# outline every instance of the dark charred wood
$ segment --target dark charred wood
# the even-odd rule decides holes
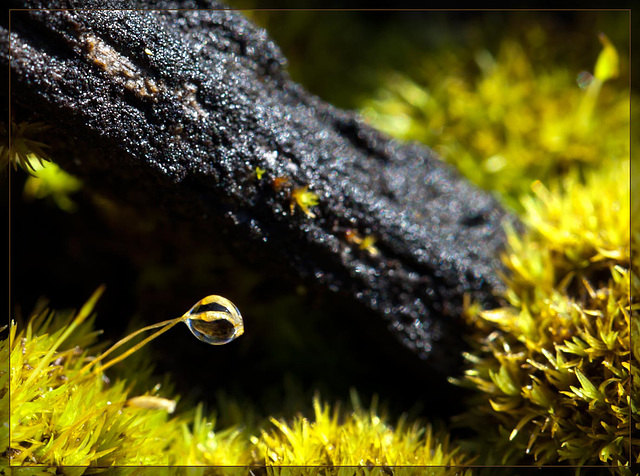
[[[132,2],[13,2],[12,8],[72,8],[60,11],[46,10],[12,11],[9,24],[2,24],[0,62],[11,70],[11,105],[51,122],[79,153],[58,154],[55,161],[96,189],[141,208],[156,207],[173,217],[199,223],[205,242],[222,233],[234,248],[254,262],[293,269],[303,279],[350,297],[380,314],[403,343],[441,370],[450,371],[459,354],[461,339],[461,313],[464,294],[490,308],[501,288],[499,254],[505,244],[503,221],[512,219],[491,196],[475,187],[423,145],[398,142],[367,126],[356,114],[334,108],[289,79],[282,54],[265,33],[240,14],[212,3],[180,3],[134,4],[139,8],[218,8],[214,10],[112,10],[131,7]],[[308,186],[320,201],[309,217],[292,199],[293,190]],[[255,175],[258,167],[265,171],[261,180]],[[102,10],[74,9],[95,6]],[[361,242],[368,235],[376,242]]]

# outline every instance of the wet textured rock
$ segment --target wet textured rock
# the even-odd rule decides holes
[[[459,316],[465,292],[488,307],[494,305],[494,293],[501,287],[497,272],[504,237],[500,224],[509,217],[490,195],[476,188],[439,160],[427,146],[397,142],[366,125],[354,113],[335,109],[288,79],[283,56],[265,33],[236,12],[180,10],[116,11],[108,8],[151,8],[149,4],[113,1],[96,5],[107,10],[32,11],[11,13],[11,103],[54,124],[78,153],[56,155],[59,164],[84,179],[88,186],[114,195],[142,209],[152,206],[203,226],[202,240],[211,241],[222,229],[226,238],[241,254],[266,265],[294,269],[302,278],[355,299],[384,317],[402,342],[441,369],[449,369],[458,354],[461,332]],[[91,2],[12,2],[12,7],[91,7]],[[307,215],[292,196],[306,187],[319,198]],[[8,24],[2,24],[0,62],[9,65]],[[213,8],[217,3],[164,3],[156,7]]]

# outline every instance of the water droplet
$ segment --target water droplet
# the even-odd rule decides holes
[[[230,301],[222,296],[212,295],[204,298],[194,305],[183,317],[185,322],[195,337],[204,342],[213,345],[221,345],[232,341],[244,333],[244,326],[242,317],[236,306]]]

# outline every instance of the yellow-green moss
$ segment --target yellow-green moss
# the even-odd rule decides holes
[[[291,193],[291,210],[293,211],[296,203],[304,213],[311,218],[315,218],[315,214],[312,213],[309,209],[319,204],[319,199],[318,195],[308,190],[309,186],[302,186],[304,187],[295,188]]]
[[[42,309],[34,313],[26,328],[19,331],[15,323],[11,324],[9,332],[11,393],[6,392],[2,400],[3,409],[11,407],[10,438],[7,454],[11,465],[81,466],[144,465],[177,465],[237,464],[245,450],[233,429],[218,434],[213,431],[213,420],[202,417],[202,409],[198,407],[181,415],[170,417],[164,409],[147,409],[129,405],[126,400],[136,395],[131,393],[132,383],[119,379],[111,383],[102,374],[80,373],[95,348],[98,332],[92,330],[92,318],[88,317],[95,302],[96,295],[77,313],[55,313]],[[158,388],[149,384],[147,394],[158,394]],[[7,340],[3,340],[3,355],[6,359]],[[83,474],[83,467],[74,473]]]
[[[542,28],[534,26],[523,34],[529,45],[504,37],[497,55],[485,50],[441,50],[420,59],[422,74],[389,76],[375,97],[364,104],[363,111],[371,123],[400,138],[420,140],[434,148],[473,181],[500,194],[504,202],[521,212],[527,231],[522,237],[509,230],[505,297],[510,306],[488,312],[471,305],[467,317],[474,331],[465,378],[453,381],[476,390],[469,412],[456,419],[460,425],[474,427],[479,434],[467,447],[483,464],[548,463],[623,465],[640,462],[640,440],[631,438],[631,430],[640,431],[638,366],[638,345],[631,349],[630,332],[637,336],[639,303],[630,299],[640,291],[638,278],[640,231],[630,229],[630,180],[638,181],[630,175],[630,100],[629,88],[622,82],[607,82],[618,77],[620,66],[617,51],[605,35],[598,36],[603,46],[592,74],[555,65],[533,63],[529,57],[541,57],[539,50],[552,47]],[[628,465],[613,471],[630,475]]]
[[[50,198],[56,205],[60,209],[67,212],[72,212],[76,211],[77,207],[76,203],[72,200],[71,195],[82,188],[82,182],[78,179],[62,170],[54,162],[41,162],[37,163],[32,160],[28,163],[32,170],[31,175],[27,178],[24,188],[24,196],[25,200],[29,200]]]
[[[314,399],[314,415],[300,415],[289,421],[273,419],[251,432],[232,427],[218,431],[199,405],[171,417],[163,411],[137,408],[124,404],[132,395],[158,394],[149,368],[130,362],[125,373],[111,385],[96,377],[71,386],[68,380],[87,358],[100,350],[88,319],[56,346],[73,315],[38,311],[26,329],[10,328],[11,339],[0,342],[0,360],[11,363],[11,386],[18,392],[8,392],[9,374],[0,373],[0,414],[6,422],[12,402],[11,439],[8,426],[1,426],[0,442],[13,463],[57,465],[77,461],[92,464],[267,464],[269,474],[294,474],[285,464],[328,464],[339,473],[354,474],[353,468],[335,468],[342,464],[355,464],[361,474],[386,474],[393,464],[546,463],[621,465],[640,462],[640,441],[630,438],[630,431],[640,431],[638,414],[640,337],[637,296],[640,289],[638,274],[640,230],[630,229],[629,148],[629,104],[633,99],[621,80],[613,81],[618,69],[616,49],[604,39],[602,55],[584,61],[595,65],[592,74],[531,60],[553,46],[539,25],[526,32],[528,46],[507,37],[496,54],[485,49],[431,52],[418,59],[423,74],[413,76],[389,75],[376,97],[363,103],[363,111],[373,124],[401,138],[422,140],[477,183],[502,195],[504,201],[520,212],[528,230],[522,237],[510,232],[505,297],[510,306],[489,312],[470,307],[467,317],[473,331],[466,375],[457,382],[476,391],[468,413],[457,418],[457,424],[476,429],[477,437],[466,442],[464,455],[451,445],[445,433],[434,433],[428,425],[391,424],[374,407],[366,412],[356,403],[352,412],[340,412]],[[26,160],[47,158],[36,127],[12,125],[13,144],[23,145],[13,154],[1,148],[0,157],[31,170]],[[236,401],[218,411],[234,413],[233,422],[252,419]],[[175,399],[168,384],[161,386],[164,396]],[[631,474],[625,465],[613,472]]]
[[[630,262],[630,250],[638,251],[638,234],[631,241],[629,228],[630,184],[629,160],[618,165],[589,173],[584,184],[571,175],[559,181],[548,190],[537,181],[533,187],[535,196],[523,201],[528,232],[523,237],[511,232],[505,261],[508,267],[506,296],[510,306],[495,310],[469,313],[469,321],[476,330],[473,340],[474,351],[467,355],[468,369],[461,383],[478,391],[467,413],[458,419],[461,424],[470,425],[478,431],[477,451],[487,456],[486,464],[535,463],[603,464],[614,467],[628,465],[613,471],[622,474],[631,474],[628,464],[639,462],[640,440],[631,436],[631,432],[640,430],[639,406],[640,384],[637,362],[640,356],[637,340],[631,349],[630,330],[638,328],[640,304],[630,298],[640,293],[640,281]]]
[[[263,430],[260,437],[250,439],[255,446],[254,455],[256,460],[269,464],[290,466],[307,465],[335,467],[340,466],[386,467],[431,465],[442,467],[432,470],[431,474],[470,474],[470,470],[463,473],[457,467],[469,460],[458,454],[458,450],[450,448],[449,439],[443,432],[434,433],[431,427],[417,424],[409,425],[402,419],[395,425],[390,425],[383,413],[379,415],[374,401],[369,411],[363,409],[354,392],[352,399],[354,410],[341,421],[338,407],[334,407],[333,412],[328,404],[321,404],[318,398],[314,398],[314,421],[300,415],[290,423],[272,418],[273,430]],[[386,474],[382,468],[370,474]],[[318,474],[312,470],[307,474]],[[279,470],[275,474],[284,474]]]
[[[269,474],[287,474],[286,465],[352,465],[360,467],[362,474],[381,474],[381,466],[406,465],[438,465],[433,474],[453,474],[455,466],[467,461],[449,442],[447,434],[433,432],[430,426],[408,425],[402,420],[391,426],[384,414],[378,415],[375,402],[369,411],[363,409],[354,393],[354,410],[349,413],[341,413],[337,407],[331,412],[329,405],[322,405],[318,397],[314,398],[315,422],[301,415],[290,421],[270,419],[253,436],[238,427],[216,430],[214,418],[204,416],[201,404],[174,416],[168,415],[165,404],[156,409],[133,405],[134,389],[147,385],[144,395],[157,395],[161,386],[152,384],[147,367],[143,366],[139,375],[130,364],[126,372],[135,382],[120,378],[110,382],[103,373],[83,372],[83,367],[102,346],[97,344],[99,332],[93,330],[91,312],[100,293],[96,293],[79,312],[51,312],[42,308],[37,309],[23,330],[12,321],[8,338],[0,341],[0,365],[11,370],[0,375],[3,390],[0,410],[7,419],[11,407],[10,427],[3,427],[0,437],[8,464],[12,466],[31,466],[64,467],[65,474],[84,474],[89,466],[94,471],[115,466],[267,466]],[[324,474],[322,468],[309,468],[306,474]],[[163,396],[170,399],[180,398],[165,392]],[[166,474],[175,474],[166,468]]]
[[[0,124],[0,170],[4,170],[7,165],[11,164],[16,171],[19,165],[24,170],[28,172],[34,169],[34,165],[37,161],[40,165],[51,160],[45,151],[49,146],[40,141],[42,134],[50,128],[48,125],[42,122],[22,122],[18,123],[11,121],[10,130],[10,136],[6,124]]]
[[[24,187],[24,197],[27,201],[37,199],[50,198],[62,210],[69,212],[75,211],[77,206],[70,196],[82,188],[82,182],[59,168],[45,151],[49,146],[43,142],[43,137],[52,127],[42,122],[22,122],[18,123],[11,121],[11,137],[8,137],[6,124],[0,124],[0,172],[10,164],[16,171],[19,167],[29,174]]]
[[[594,78],[584,90],[575,83],[580,71],[571,71],[562,66],[534,64],[528,57],[541,55],[534,50],[553,48],[551,41],[539,26],[535,26],[524,35],[537,38],[526,50],[520,42],[506,37],[495,54],[485,49],[447,50],[425,55],[420,61],[421,73],[411,77],[392,73],[384,80],[376,97],[364,103],[362,112],[373,125],[399,138],[420,141],[434,148],[444,160],[456,166],[465,176],[488,190],[499,192],[506,203],[520,211],[519,195],[527,192],[532,179],[538,179],[546,183],[550,178],[584,166],[598,166],[604,162],[617,161],[629,156],[628,132],[630,99],[629,89],[602,83],[616,77],[618,70],[618,54],[607,39],[595,67],[594,75],[581,75]]]

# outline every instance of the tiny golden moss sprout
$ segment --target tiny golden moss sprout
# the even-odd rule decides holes
[[[359,246],[360,249],[367,251],[370,255],[375,256],[379,253],[378,249],[375,246],[376,241],[377,241],[375,237],[370,235],[366,235],[363,239]]]
[[[255,168],[255,173],[257,180],[261,180],[263,177],[266,171],[266,170],[258,166],[258,167]]]
[[[292,191],[291,196],[291,210],[293,213],[296,203],[304,213],[311,218],[315,218],[316,215],[309,210],[310,207],[317,206],[319,202],[319,198],[318,195],[308,190],[309,185],[297,188]]]
[[[393,73],[385,80],[376,97],[363,104],[362,112],[373,125],[399,138],[420,141],[432,147],[448,162],[453,164],[469,179],[487,189],[500,192],[503,200],[517,210],[521,210],[519,196],[528,191],[532,176],[547,184],[549,178],[562,174],[577,166],[595,166],[605,161],[622,159],[629,156],[629,139],[618,131],[629,129],[629,90],[603,84],[617,75],[618,59],[616,49],[605,36],[601,36],[603,50],[596,62],[593,79],[585,90],[578,86],[575,79],[578,73],[561,66],[535,64],[528,57],[540,54],[539,49],[554,49],[543,30],[535,30],[540,41],[528,46],[509,38],[504,38],[496,55],[486,50],[456,50],[455,55],[445,48],[423,58],[418,71],[410,76]],[[584,87],[588,81],[581,79],[580,84]]]
[[[333,411],[316,396],[313,401],[314,422],[299,414],[290,423],[272,418],[273,429],[263,430],[260,437],[251,437],[254,448],[254,458],[258,463],[273,467],[270,474],[288,474],[288,468],[277,468],[281,466],[297,466],[301,465],[334,467],[341,466],[359,466],[364,467],[357,474],[390,474],[390,466],[442,466],[429,469],[429,475],[470,474],[470,470],[462,473],[459,467],[469,461],[455,449],[451,449],[448,436],[433,431],[430,426],[409,425],[401,418],[394,427],[388,423],[385,414],[378,414],[375,399],[369,411],[362,408],[354,391],[352,397],[354,411],[341,418],[338,406],[334,407]],[[303,474],[324,474],[317,468],[308,468]],[[339,474],[354,474],[355,468],[341,468]],[[394,468],[394,474],[402,474],[402,468]]]
[[[473,339],[474,350],[467,355],[469,365],[465,377],[457,382],[479,391],[469,410],[459,421],[476,429],[485,463],[534,463],[603,464],[611,467],[614,473],[631,474],[628,465],[639,462],[640,440],[631,437],[631,430],[640,431],[640,382],[638,371],[638,345],[631,349],[630,332],[637,332],[639,303],[630,300],[640,292],[640,282],[635,270],[630,266],[630,248],[639,249],[638,233],[630,234],[630,173],[628,160],[587,174],[585,184],[571,174],[548,189],[538,182],[534,183],[534,196],[524,200],[524,219],[530,231],[523,236],[509,232],[509,248],[505,261],[509,272],[506,278],[508,307],[495,310],[469,314],[468,319],[477,331]]]
[[[0,145],[0,170],[4,170],[5,166],[11,163],[16,171],[18,166],[26,171],[35,170],[33,165],[37,162],[41,165],[46,161],[50,161],[49,157],[45,151],[49,146],[39,141],[41,135],[49,129],[49,126],[41,122],[24,122],[16,123],[11,120],[11,138],[8,137],[7,128],[6,124],[0,124],[0,137],[2,137],[2,142]]]
[[[375,256],[379,254],[379,250],[375,246],[376,241],[377,241],[375,237],[371,235],[365,235],[363,238],[356,230],[348,229],[344,235],[347,242],[352,244],[356,244],[360,250],[366,251],[368,253],[372,256]]]

